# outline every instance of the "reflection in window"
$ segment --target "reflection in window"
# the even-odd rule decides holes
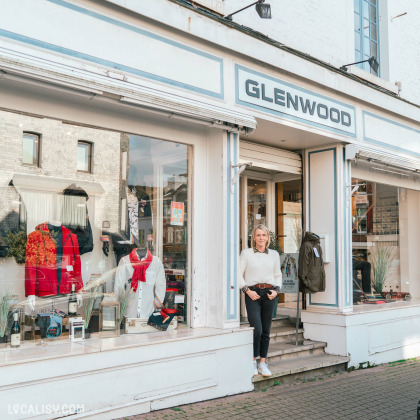
[[[77,154],[77,171],[91,173],[92,171],[92,162],[91,164],[92,156],[92,144],[89,142],[83,141],[79,141],[78,143]]]
[[[36,134],[30,133],[24,133],[23,135],[22,164],[30,165],[39,166],[39,162],[40,140],[40,136]]]
[[[382,184],[365,180],[353,178],[352,185],[359,187],[352,196],[352,231],[353,287],[354,291],[353,298],[355,302],[368,299],[381,298],[392,291],[397,292],[405,292],[407,285],[402,282],[400,262],[401,256],[401,242],[404,242],[406,236],[400,236],[400,219],[404,218],[405,204],[401,210],[400,202],[404,202],[404,189],[395,186]]]

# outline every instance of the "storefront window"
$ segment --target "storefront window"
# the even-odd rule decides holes
[[[410,275],[408,271],[409,247],[410,237],[409,224],[418,229],[418,225],[408,216],[418,204],[418,192],[395,186],[382,184],[361,179],[353,178],[352,185],[357,188],[352,197],[352,255],[353,277],[353,299],[355,303],[374,303],[378,301],[382,303],[397,300],[411,300]],[[401,264],[401,260],[405,260],[405,264]]]
[[[13,319],[16,312],[20,329],[20,346],[55,343],[71,339],[75,341],[169,330],[187,325],[188,235],[190,179],[189,161],[190,147],[182,144],[129,134],[77,126],[56,126],[63,131],[50,134],[48,118],[44,118],[45,130],[42,152],[43,167],[36,172],[29,165],[16,171],[14,159],[3,159],[0,172],[1,185],[0,230],[0,348],[10,346]],[[22,127],[40,126],[38,119],[1,112],[0,118],[14,122],[9,137],[17,143],[0,145],[19,154],[18,139],[23,137]],[[77,154],[77,169],[75,165],[74,143],[89,147],[85,154]],[[95,172],[91,174],[91,147],[95,143]],[[79,138],[89,138],[92,142],[80,144]]]

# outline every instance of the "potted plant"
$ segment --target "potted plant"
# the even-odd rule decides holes
[[[7,257],[15,259],[16,263],[21,264],[25,263],[26,249],[27,238],[26,229],[21,228],[15,232],[11,231],[7,233],[6,238],[7,249],[6,254]]]
[[[278,236],[275,232],[271,231],[269,231],[270,237],[270,242],[268,246],[269,249],[272,249],[276,251],[281,255],[282,254],[282,250],[279,244]],[[275,318],[277,313],[278,302],[279,300],[279,296],[277,295],[275,299],[275,302],[273,314],[273,318]]]
[[[121,321],[120,330],[122,334],[124,331],[124,317],[128,306],[132,298],[134,293],[131,287],[127,287],[127,283],[118,290],[118,299],[120,303],[120,319]]]
[[[104,282],[101,278],[96,278],[93,280],[89,281],[86,285],[84,289],[83,300],[84,316],[85,330],[85,338],[90,338],[90,331],[88,326],[91,318],[95,302],[95,300],[99,297],[100,293],[100,289]]]
[[[276,251],[281,255],[283,253],[281,248],[279,244],[278,236],[274,233],[276,232],[269,231],[270,237],[270,242],[268,246],[269,249],[272,249]]]
[[[0,343],[7,343],[7,337],[6,333],[8,321],[9,312],[12,301],[12,295],[11,291],[6,291],[0,295]]]
[[[384,245],[380,245],[375,247],[373,252],[371,254],[371,261],[373,273],[373,286],[377,293],[382,294],[385,283],[390,270],[393,258],[393,251],[392,247]]]

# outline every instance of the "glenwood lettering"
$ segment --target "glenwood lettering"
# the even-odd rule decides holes
[[[247,79],[245,83],[246,93],[248,96],[281,106],[281,107],[292,108],[296,111],[311,115],[315,115],[324,120],[329,120],[334,123],[342,124],[343,126],[350,127],[351,125],[351,116],[348,112],[342,111],[333,107],[329,107],[325,104],[307,99],[303,97],[275,87],[272,91],[268,92],[265,84],[249,79]]]

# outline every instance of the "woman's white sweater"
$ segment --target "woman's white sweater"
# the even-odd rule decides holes
[[[282,285],[282,278],[280,256],[278,252],[274,250],[268,249],[268,254],[264,252],[255,252],[253,248],[249,248],[242,251],[240,257],[240,268],[239,287],[241,288],[245,286],[249,287],[259,283],[267,283],[273,285],[274,287]]]

